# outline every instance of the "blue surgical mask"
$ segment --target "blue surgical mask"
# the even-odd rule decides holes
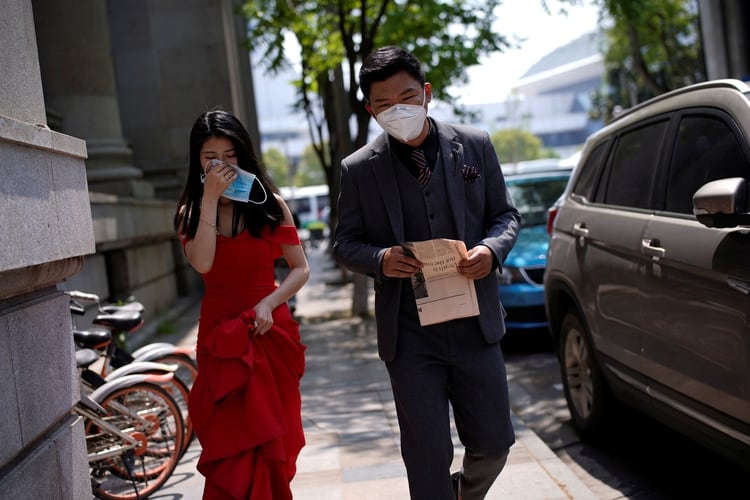
[[[267,199],[267,193],[262,183],[258,182],[264,193],[264,199],[260,201],[254,201],[250,199],[250,194],[253,184],[257,180],[255,175],[240,168],[236,165],[226,163],[236,171],[237,177],[225,190],[221,195],[227,198],[245,203],[248,202],[256,204],[263,204]],[[207,170],[225,163],[220,160],[216,159],[207,160],[206,169]],[[205,182],[205,174],[201,176],[201,181]]]

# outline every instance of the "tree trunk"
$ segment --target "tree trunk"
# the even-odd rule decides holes
[[[342,159],[354,150],[355,146],[349,127],[349,120],[352,115],[352,111],[349,105],[349,97],[344,85],[343,73],[341,67],[337,67],[331,75],[321,76],[318,82],[323,98],[323,104],[330,140],[331,166],[328,177],[329,193],[331,204],[330,227],[334,230],[338,219],[338,215],[336,203],[340,189],[340,164]],[[353,281],[354,285],[352,301],[352,315],[359,317],[369,317],[370,313],[368,306],[368,282],[365,276],[355,274]],[[342,278],[346,273],[342,269]]]
[[[352,307],[352,315],[364,318],[370,317],[370,313],[368,305],[369,291],[369,285],[367,277],[361,274],[354,274],[354,289]]]

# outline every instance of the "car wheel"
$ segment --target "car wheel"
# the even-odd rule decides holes
[[[600,437],[607,420],[608,410],[612,400],[600,369],[597,364],[587,333],[578,315],[570,311],[563,320],[559,339],[559,356],[565,396],[574,426],[584,438],[593,439]]]

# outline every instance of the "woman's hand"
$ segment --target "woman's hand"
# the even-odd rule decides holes
[[[224,162],[215,162],[211,160],[207,160],[204,165],[204,195],[214,199],[218,199],[230,184],[235,180],[238,175],[233,167]]]
[[[270,330],[274,323],[271,307],[263,301],[262,301],[256,305],[255,310],[254,330],[251,332],[255,335],[263,335]]]

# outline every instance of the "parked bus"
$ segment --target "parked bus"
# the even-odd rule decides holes
[[[322,222],[326,227],[329,223],[328,216],[330,209],[328,185],[312,185],[314,186],[292,187],[281,187],[280,191],[282,195],[287,202],[291,210],[297,214],[302,228],[307,228],[311,225],[317,225]]]

